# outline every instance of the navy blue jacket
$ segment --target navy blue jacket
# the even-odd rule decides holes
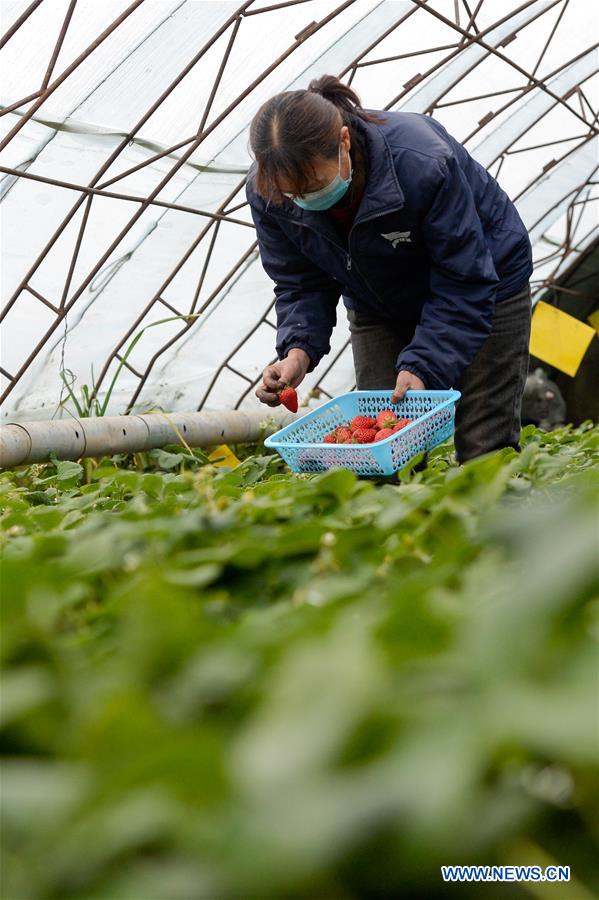
[[[454,387],[491,330],[495,303],[525,287],[533,270],[530,237],[515,207],[494,178],[434,118],[420,113],[370,110],[388,118],[381,125],[354,120],[369,159],[366,187],[346,244],[327,211],[305,211],[287,197],[280,207],[260,197],[255,190],[256,160],[249,169],[246,188],[263,267],[275,284],[277,327],[276,355],[282,360],[293,347],[302,347],[310,357],[310,372],[328,352],[340,294],[345,305],[389,323],[415,322],[414,338],[400,353],[396,367],[416,374],[430,390]]]

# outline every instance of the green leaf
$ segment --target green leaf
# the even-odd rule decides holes
[[[148,456],[156,461],[160,468],[168,470],[172,469],[179,465],[184,461],[185,457],[183,454],[170,452],[163,449],[154,449],[148,452]]]
[[[57,472],[56,477],[57,481],[61,482],[74,481],[79,481],[83,474],[83,468],[79,463],[66,460],[56,463],[56,468]]]

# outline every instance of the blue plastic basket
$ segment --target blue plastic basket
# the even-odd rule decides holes
[[[321,472],[335,466],[346,468],[363,475],[390,475],[402,468],[412,458],[419,453],[431,449],[451,437],[454,430],[455,404],[462,394],[455,390],[407,391],[403,400],[396,404],[391,403],[392,390],[375,391],[354,391],[338,396],[266,438],[265,446],[276,449],[294,472]],[[323,444],[324,436],[340,425],[347,424],[356,415],[376,416],[385,409],[393,409],[399,417],[413,420],[410,425],[381,441],[367,444]]]

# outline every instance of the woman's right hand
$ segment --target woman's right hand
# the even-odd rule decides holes
[[[266,367],[263,372],[263,384],[256,389],[255,394],[261,402],[272,407],[280,405],[280,401],[277,392],[288,384],[294,388],[301,383],[305,376],[310,363],[310,356],[300,348],[292,348],[285,359],[276,362]]]

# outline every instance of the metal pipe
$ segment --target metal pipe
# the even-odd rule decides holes
[[[191,447],[205,447],[218,444],[256,441],[296,420],[297,416],[285,410],[245,411],[235,410],[161,413],[155,412],[138,415],[93,417],[5,424],[0,427],[0,468],[11,468],[22,464],[45,461],[53,450],[58,459],[76,460],[85,457],[137,452],[158,448],[171,443],[187,444]]]

